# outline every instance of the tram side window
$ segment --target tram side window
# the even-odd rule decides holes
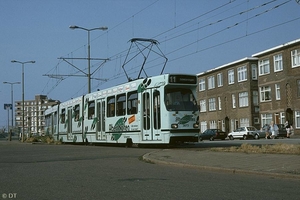
[[[119,94],[121,95],[117,95],[117,116],[121,116],[126,114],[126,94]]]
[[[46,117],[45,115],[45,123],[46,127],[52,126],[51,125],[51,115],[47,115]]]
[[[95,115],[95,102],[93,101],[89,101],[88,104],[88,119],[94,119]]]
[[[138,110],[138,104],[137,106],[138,100],[138,96],[137,91],[132,92],[128,93],[127,100],[127,113],[130,114],[137,114]]]
[[[55,112],[53,116],[53,125],[57,125],[57,112]]]
[[[107,100],[107,117],[114,117],[115,115],[115,96],[110,96],[112,97],[108,97]]]
[[[74,121],[79,121],[80,115],[79,117],[80,114],[79,109],[80,111],[80,107],[78,103],[77,105],[74,106],[74,114],[75,118]]]
[[[153,94],[153,98],[154,112],[154,128],[156,129],[160,129],[161,125],[161,121],[160,104],[160,93],[159,91],[155,91]]]
[[[60,123],[63,124],[65,123],[65,109],[63,109],[61,110],[60,119]]]

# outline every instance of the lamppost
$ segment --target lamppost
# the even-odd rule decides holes
[[[22,64],[22,142],[24,142],[24,128],[25,130],[24,126],[25,122],[24,118],[25,112],[24,97],[24,65],[28,63],[35,63],[35,61],[29,61],[23,62],[14,60],[10,61],[13,63],[18,63]]]
[[[11,123],[11,127],[15,126],[12,124],[14,124],[13,121],[14,123],[13,117],[14,119],[13,114],[13,85],[16,84],[20,84],[20,82],[3,82],[3,84],[10,84],[11,86],[11,106],[12,104],[11,111],[11,116],[12,118]]]
[[[87,75],[88,79],[88,93],[92,92],[91,91],[91,82],[90,65],[90,59],[91,61],[90,54],[90,31],[97,30],[102,30],[104,31],[108,29],[108,27],[100,27],[89,29],[73,25],[74,26],[69,26],[70,29],[80,29],[84,30],[88,32],[88,71]]]

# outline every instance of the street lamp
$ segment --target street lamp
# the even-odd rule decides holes
[[[13,114],[13,85],[16,84],[20,84],[20,82],[3,82],[3,84],[10,84],[11,86],[11,105],[12,103],[11,112],[11,118],[12,116],[11,124],[12,128],[14,126],[13,123],[14,125],[13,121],[14,123],[13,117],[14,119]]]
[[[91,61],[90,54],[90,31],[97,30],[104,30],[102,31],[108,30],[108,27],[100,27],[89,29],[73,25],[74,26],[69,26],[70,29],[80,29],[84,30],[88,32],[88,71],[87,75],[88,79],[88,93],[92,92],[91,91],[91,82],[90,65],[90,59]]]
[[[24,122],[25,124],[24,120],[25,122],[24,118],[25,113],[24,96],[24,65],[28,63],[35,63],[35,61],[28,61],[24,62],[13,60],[10,62],[14,63],[18,63],[22,64],[22,142],[24,142]]]

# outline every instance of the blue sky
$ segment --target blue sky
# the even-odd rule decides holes
[[[1,82],[21,82],[22,64],[11,63],[11,60],[25,61],[36,60],[36,64],[25,64],[25,100],[32,100],[38,94],[46,95],[50,98],[62,101],[87,93],[87,77],[63,76],[64,80],[51,78],[47,75],[84,75],[66,62],[59,58],[87,58],[87,32],[79,29],[71,30],[69,25],[77,25],[88,29],[97,27],[108,26],[108,31],[95,30],[91,32],[91,58],[110,58],[107,62],[99,68],[101,61],[91,61],[92,83],[92,91],[126,82],[126,77],[121,67],[123,63],[132,38],[150,38],[155,39],[160,43],[159,47],[169,60],[164,71],[166,73],[185,73],[196,74],[249,56],[253,54],[279,45],[300,38],[300,5],[294,0],[214,0],[210,1],[198,0],[47,0],[0,0],[0,81],[0,128],[7,125],[7,111],[4,110],[3,105],[11,102],[10,85]],[[151,54],[149,62],[146,66],[148,75],[156,75],[161,71],[162,61]],[[139,69],[142,60],[138,57],[124,67],[134,77]],[[70,59],[69,61],[75,66],[87,73],[87,60]],[[21,85],[14,85],[14,100],[22,100],[22,95]],[[109,79],[106,81],[96,79]]]

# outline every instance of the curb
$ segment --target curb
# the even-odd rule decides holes
[[[281,173],[277,173],[265,172],[249,170],[237,169],[232,169],[217,167],[190,164],[175,162],[159,160],[160,159],[151,158],[151,152],[149,153],[147,153],[142,156],[143,161],[155,164],[170,165],[179,167],[183,167],[206,170],[211,171],[216,171],[229,173],[236,174],[250,174],[268,176],[282,178],[296,179],[300,179],[300,174],[298,175],[289,174]]]

